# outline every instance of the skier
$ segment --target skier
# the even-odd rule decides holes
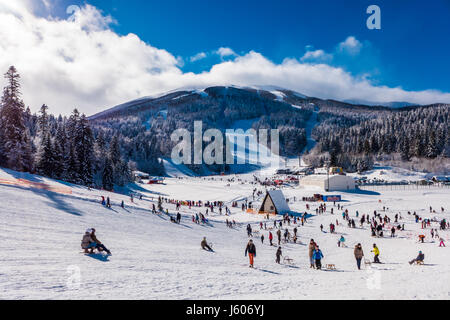
[[[315,261],[316,269],[319,270],[321,269],[321,260],[323,257],[323,255],[319,247],[319,246],[316,245],[316,246],[313,253],[313,257]]]
[[[254,266],[254,259],[256,256],[256,248],[252,240],[250,239],[247,245],[245,252],[245,256],[247,256],[247,252],[249,256],[250,266],[252,269]]]
[[[361,261],[364,256],[363,250],[361,245],[359,242],[355,247],[354,251],[354,255],[356,260],[358,269],[361,270]]]
[[[370,251],[374,253],[374,263],[380,263],[379,257],[380,253],[380,252],[376,244],[373,244],[373,250]]]
[[[270,246],[273,246],[273,236],[272,232],[269,231],[269,236]]]
[[[110,198],[108,197],[107,196],[106,206],[107,208],[111,208]]]
[[[181,215],[178,211],[177,215],[176,220],[179,225],[181,221]]]
[[[440,241],[439,247],[446,247],[444,241],[444,240],[441,236]]]
[[[261,238],[261,243],[264,244],[264,236],[262,233]]]
[[[422,252],[423,251],[419,251],[419,253],[416,259],[414,259],[408,263],[411,265],[414,263],[421,262],[425,261],[424,260],[425,256]]]
[[[277,231],[278,243],[279,246],[281,243],[281,232],[279,228]]]
[[[205,236],[201,242],[201,245],[202,249],[208,251],[213,252],[213,249],[209,246],[207,242],[206,238]]]
[[[282,252],[281,247],[279,247],[276,253],[276,263],[280,264],[280,259],[282,255]]]

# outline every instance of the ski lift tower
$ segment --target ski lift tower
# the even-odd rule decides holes
[[[329,184],[330,183],[329,176],[330,166],[331,162],[330,160],[326,160],[327,174],[327,186],[325,190],[327,192],[329,192],[330,187]]]

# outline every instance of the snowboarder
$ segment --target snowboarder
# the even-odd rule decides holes
[[[358,269],[361,270],[361,261],[364,256],[363,250],[361,245],[359,242],[355,247],[354,251],[354,255],[356,260]]]
[[[250,239],[247,245],[245,252],[245,256],[247,256],[247,252],[249,256],[250,267],[253,268],[254,266],[254,259],[256,256],[256,248],[252,240]]]
[[[280,259],[282,255],[282,252],[281,247],[279,247],[276,253],[276,263],[280,264]]]

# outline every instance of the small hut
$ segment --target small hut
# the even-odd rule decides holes
[[[291,212],[284,195],[281,190],[272,190],[268,191],[260,208],[259,213],[264,214],[281,215]]]

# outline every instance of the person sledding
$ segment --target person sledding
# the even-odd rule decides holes
[[[256,256],[256,248],[252,240],[250,239],[247,245],[245,252],[245,256],[247,256],[247,252],[249,256],[250,266],[252,269],[254,266],[254,259]]]
[[[95,234],[96,230],[94,228],[86,230],[81,243],[81,246],[84,251],[84,253],[88,254],[92,254],[94,253],[94,249],[97,249],[99,253],[103,251],[107,252],[108,255],[111,255],[111,253],[97,238]]]
[[[206,238],[205,236],[201,242],[201,245],[202,249],[207,251],[214,252],[214,250],[209,246],[207,242]]]
[[[422,251],[419,251],[419,253],[417,257],[417,258],[414,259],[409,262],[410,266],[411,265],[414,263],[423,263],[425,258],[425,256]]]

